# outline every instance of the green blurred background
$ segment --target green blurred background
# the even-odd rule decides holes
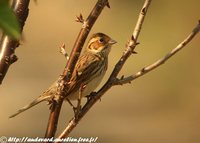
[[[119,143],[123,142],[130,143],[200,143],[200,69],[199,65],[200,57],[200,35],[198,35],[186,48],[172,58],[166,63],[154,71],[142,77],[127,85],[114,87],[105,94],[100,102],[97,103],[83,119],[70,136],[75,137],[98,137],[98,143]],[[59,47],[62,43],[66,44],[67,52],[70,53],[76,37],[82,25],[75,22],[75,17],[81,13],[86,18],[89,13],[96,2],[92,0],[68,0],[52,1],[44,0],[38,1],[37,5],[31,0],[29,16],[26,23],[23,34],[25,38],[21,45],[16,51],[19,60],[14,64],[10,68],[3,83],[0,87],[0,136],[35,137],[44,137],[49,114],[48,106],[44,103],[40,104],[36,107],[12,119],[8,119],[8,116],[40,95],[59,75],[62,72],[65,65],[65,59],[59,52]],[[143,67],[152,63],[163,56],[169,51],[177,45],[189,34],[200,18],[199,8],[200,4],[199,0],[182,1],[167,0],[163,1],[153,1],[148,12],[142,31],[139,38],[140,45],[138,45],[136,50],[138,54],[133,56],[128,60],[120,74],[121,75],[129,75],[134,73]],[[126,41],[130,38],[136,22],[138,14],[142,6],[144,1],[138,0],[110,0],[111,9],[105,8],[91,32],[103,32],[109,35],[119,43],[114,46],[110,55],[109,68],[107,73],[101,85],[106,81],[114,66],[122,54]],[[62,131],[73,114],[71,107],[66,102],[62,109],[58,127],[58,134]]]

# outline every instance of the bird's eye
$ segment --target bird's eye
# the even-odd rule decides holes
[[[99,40],[100,43],[103,43],[104,41],[103,37],[102,39],[101,37]]]

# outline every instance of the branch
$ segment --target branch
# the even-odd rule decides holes
[[[107,91],[112,87],[117,78],[116,78],[118,74],[122,68],[124,64],[128,58],[132,53],[135,53],[134,50],[137,44],[138,44],[137,39],[141,30],[143,22],[147,12],[149,6],[151,2],[151,0],[146,0],[140,13],[139,16],[138,20],[133,33],[130,40],[127,44],[126,50],[125,51],[120,59],[116,65],[111,75],[108,80],[100,90],[96,93],[92,93],[90,96],[92,97],[84,106],[77,117],[76,118],[72,118],[68,125],[67,126],[64,130],[59,136],[58,138],[61,139],[68,136],[70,132],[74,129],[79,122],[86,114],[91,108],[101,97]]]
[[[14,40],[7,36],[8,35],[3,34],[1,38],[0,47],[0,84],[1,84],[8,70],[10,65],[16,61],[17,61],[17,57],[15,54],[15,49],[19,46],[19,42],[18,40]],[[19,21],[21,33],[23,29],[23,27],[24,26],[27,16],[28,18],[28,14],[29,8],[28,10],[29,2],[31,0],[15,0],[11,2],[13,3],[12,4],[13,10],[16,16]]]
[[[130,76],[117,80],[116,81],[114,84],[116,85],[120,85],[124,84],[129,83],[139,77],[142,76],[147,73],[153,70],[163,64],[179,51],[184,48],[187,44],[189,44],[192,40],[200,31],[200,20],[198,24],[189,35],[176,47],[167,54],[162,58],[158,60],[154,63],[146,67],[145,67],[136,73]]]
[[[81,29],[73,47],[73,49],[70,56],[62,75],[61,74],[60,87],[57,88],[60,89],[59,94],[58,100],[55,102],[53,102],[53,108],[51,108],[51,110],[48,123],[46,132],[45,137],[54,137],[56,132],[57,126],[60,110],[61,109],[65,94],[64,89],[68,89],[67,84],[71,77],[71,74],[73,71],[82,49],[82,48],[89,33],[95,22],[103,9],[107,4],[108,6],[108,0],[98,0],[96,4],[86,20],[83,23],[82,29]]]

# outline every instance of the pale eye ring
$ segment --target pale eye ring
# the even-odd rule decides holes
[[[101,37],[99,40],[100,43],[103,43],[104,41],[103,37],[102,39]]]

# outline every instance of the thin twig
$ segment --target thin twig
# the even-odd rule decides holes
[[[109,79],[108,80],[100,90],[96,93],[92,93],[92,98],[89,99],[89,100],[84,106],[80,112],[77,118],[72,118],[68,125],[67,126],[64,130],[59,136],[58,138],[60,139],[68,136],[69,134],[76,126],[83,117],[91,108],[101,97],[102,95],[112,87],[114,81],[115,81],[118,74],[126,61],[131,54],[134,53],[134,49],[137,44],[137,39],[139,35],[140,31],[142,27],[143,22],[149,6],[151,2],[151,0],[146,0],[142,9],[139,15],[139,17],[134,31],[130,41],[128,43],[126,48],[127,48],[122,56],[116,65]]]
[[[54,105],[52,106],[55,107],[51,109],[48,123],[46,132],[45,137],[54,137],[56,132],[59,115],[60,109],[62,105],[63,99],[64,101],[65,92],[64,90],[68,89],[67,84],[71,77],[71,73],[73,72],[75,66],[81,52],[82,48],[89,33],[94,24],[104,7],[108,4],[108,0],[98,0],[96,4],[86,20],[83,23],[82,29],[81,29],[73,47],[69,60],[67,62],[66,66],[62,75],[62,78],[60,82],[61,87],[59,87],[60,91],[60,95],[58,100],[57,102],[53,102]]]
[[[10,65],[16,61],[17,61],[18,58],[17,57],[15,54],[15,49],[19,46],[19,42],[18,40],[14,40],[7,36],[8,35],[3,34],[1,38],[0,47],[0,86],[8,70]],[[27,17],[28,17],[28,13],[29,9],[28,8],[30,0],[15,0],[13,1],[12,2],[12,7],[14,12],[16,16],[19,21],[20,27],[21,33],[24,25]]]
[[[148,66],[141,69],[141,70],[134,74],[130,76],[126,77],[125,77],[122,79],[116,80],[114,84],[116,85],[120,85],[124,84],[129,83],[137,78],[142,76],[147,73],[153,70],[163,64],[179,51],[184,48],[188,43],[189,45],[189,41],[190,43],[191,41],[196,35],[197,34],[200,32],[200,21],[198,24],[193,30],[188,37],[185,38],[177,47],[173,49],[167,54],[162,58],[158,60],[154,63]]]

